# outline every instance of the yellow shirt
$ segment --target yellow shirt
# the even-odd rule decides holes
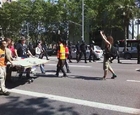
[[[0,66],[6,66],[5,61],[5,50],[0,49]]]

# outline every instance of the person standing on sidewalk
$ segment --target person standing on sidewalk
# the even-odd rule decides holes
[[[105,43],[105,47],[104,58],[103,65],[104,73],[103,80],[105,80],[108,72],[108,69],[112,74],[111,80],[112,79],[113,79],[117,77],[117,76],[114,71],[110,65],[109,59],[110,59],[109,55],[109,51],[110,51],[113,44],[113,37],[111,36],[106,37],[106,36],[103,31],[100,31],[100,33],[102,37],[102,39],[103,39]]]
[[[58,60],[57,67],[56,76],[59,77],[59,75],[60,69],[63,73],[63,77],[67,77],[67,75],[63,67],[64,67],[66,60],[66,55],[65,57],[66,53],[65,52],[64,41],[60,39],[59,41],[59,45],[57,51],[57,56]]]

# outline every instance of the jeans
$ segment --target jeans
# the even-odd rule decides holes
[[[45,73],[44,64],[41,64],[40,67],[41,72],[44,73]]]

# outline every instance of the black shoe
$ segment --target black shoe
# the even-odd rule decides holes
[[[86,61],[85,63],[87,63]]]
[[[54,75],[57,77],[59,77],[59,75],[57,74]]]
[[[67,73],[71,73],[69,69],[67,72]]]
[[[5,92],[0,92],[1,95],[9,96],[10,94],[11,93],[7,91]]]
[[[116,75],[114,75],[110,78],[113,79],[114,79],[118,76]]]
[[[119,61],[118,63],[123,63]]]
[[[63,77],[69,77],[67,75],[63,75]]]

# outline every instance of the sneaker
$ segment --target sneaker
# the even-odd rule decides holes
[[[113,79],[114,79],[118,76],[116,75],[114,75],[110,78]]]

